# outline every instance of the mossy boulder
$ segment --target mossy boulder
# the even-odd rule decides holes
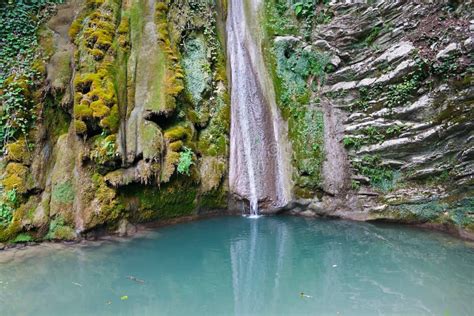
[[[69,83],[72,73],[71,63],[72,57],[71,52],[67,51],[61,51],[54,54],[49,61],[47,68],[47,80],[49,83],[51,90],[55,93],[65,92],[68,87]]]
[[[75,94],[74,117],[79,120],[85,121],[90,123],[92,127],[98,126],[113,133],[117,132],[119,123],[119,116],[116,96],[112,78],[108,72],[106,65],[94,73],[78,74],[74,80]]]
[[[163,135],[158,125],[153,122],[147,121],[142,121],[140,138],[143,154],[143,158],[147,160],[157,161],[161,158],[164,145]]]
[[[121,195],[133,221],[138,222],[145,222],[158,219],[164,219],[195,214],[197,207],[197,200],[198,192],[196,187],[190,186],[190,183],[183,182],[182,180],[175,179],[170,183],[166,183],[158,188],[153,186],[135,185],[130,185],[120,189]]]
[[[228,191],[226,185],[212,191],[201,194],[199,198],[199,212],[214,211],[222,210],[227,208],[228,202]]]
[[[90,196],[94,198],[90,201],[86,201],[83,197],[82,202],[84,206],[82,210],[82,217],[84,222],[82,229],[87,230],[104,224],[108,224],[110,225],[118,221],[122,212],[123,212],[124,208],[120,201],[117,199],[116,190],[108,186],[103,176],[97,173],[92,175],[92,186],[87,188],[84,197]]]
[[[79,135],[83,134],[87,132],[87,126],[85,122],[79,119],[75,119],[74,122],[74,127],[75,133],[77,133]]]
[[[201,188],[202,192],[210,192],[217,189],[220,185],[226,175],[227,165],[225,158],[220,158],[208,156],[202,158],[200,165],[201,184]]]
[[[185,125],[178,125],[173,127],[169,129],[164,132],[164,138],[169,142],[173,142],[179,140],[191,140],[193,136],[193,130],[191,126],[187,124],[183,124]]]
[[[31,153],[27,143],[24,139],[20,139],[15,142],[7,144],[6,147],[6,157],[7,161],[18,162],[27,165],[30,163],[31,155]]]
[[[26,193],[31,187],[31,180],[28,167],[20,163],[14,162],[9,162],[5,169],[5,173],[2,180],[2,184],[4,189],[8,191],[13,190],[21,194]]]
[[[12,222],[6,227],[0,227],[0,242],[4,242],[13,240],[21,231],[22,229],[21,223],[21,219],[17,218],[14,218]]]
[[[59,215],[68,220],[73,219],[73,207],[74,197],[76,193],[73,174],[76,163],[75,139],[73,134],[69,133],[59,137],[53,153],[54,157],[54,163],[50,172],[51,177],[50,182],[51,197],[50,204],[50,213],[52,216]]]
[[[56,240],[73,240],[77,238],[77,235],[74,229],[66,223],[66,221],[60,215],[52,220],[51,221],[49,225],[49,230],[46,236],[45,235],[45,239]]]

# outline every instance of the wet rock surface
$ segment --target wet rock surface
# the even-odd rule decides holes
[[[72,0],[51,8],[52,15],[38,34],[38,73],[36,91],[27,91],[37,117],[28,135],[16,136],[5,142],[5,151],[0,165],[2,190],[1,194],[0,241],[16,241],[20,246],[36,240],[74,240],[107,232],[130,235],[134,233],[136,223],[190,216],[228,207],[240,211],[248,211],[249,181],[228,181],[251,178],[245,163],[252,158],[259,172],[255,194],[264,214],[342,217],[358,220],[384,220],[449,227],[470,234],[474,229],[474,88],[472,84],[473,28],[472,1],[447,1],[428,3],[408,1],[378,1],[373,4],[334,1],[316,5],[316,15],[310,23],[288,6],[285,13],[289,20],[272,19],[250,23],[256,44],[245,46],[250,62],[231,78],[226,59],[225,22],[229,1],[199,1],[90,1]],[[247,102],[245,91],[260,98],[263,112],[258,115],[255,124],[264,126],[262,135],[251,131],[243,139],[251,139],[250,146],[260,147],[261,156],[234,161],[234,177],[229,179],[231,88]],[[249,1],[250,7],[267,18],[272,7],[265,1]],[[236,87],[230,84],[252,70],[257,79]],[[239,195],[240,201],[228,202],[229,182],[234,183],[233,195]],[[22,78],[15,78],[20,86],[26,84]]]
[[[36,62],[45,70],[38,78],[34,112],[38,117],[29,134],[7,144],[11,153],[3,156],[0,169],[2,189],[0,199],[6,215],[0,213],[0,240],[21,243],[37,240],[73,240],[104,233],[133,234],[137,223],[187,216],[226,208],[228,187],[227,182],[230,118],[230,104],[224,50],[219,27],[223,6],[221,2],[155,1],[116,1],[112,0],[94,1],[69,0],[59,4],[53,1],[31,13],[33,17],[47,11],[49,15],[40,28],[37,45],[32,48],[42,58]],[[12,2],[7,5],[13,7],[17,3]]]
[[[313,215],[337,216],[361,220],[383,219],[411,223],[436,223],[472,231],[474,220],[474,161],[471,153],[474,143],[474,89],[472,85],[472,2],[455,5],[448,3],[430,5],[404,1],[381,1],[371,6],[363,4],[329,4],[335,15],[327,25],[319,25],[312,35],[313,45],[342,60],[335,67],[335,72],[328,75],[322,94],[333,109],[337,109],[336,126],[344,132],[339,142],[346,148],[344,154],[351,164],[347,169],[351,182],[348,189],[339,192],[329,189],[322,205],[302,211],[298,209],[291,212],[305,216]],[[325,181],[335,181],[326,175]],[[326,159],[336,159],[327,154]],[[339,162],[336,166],[345,166]]]

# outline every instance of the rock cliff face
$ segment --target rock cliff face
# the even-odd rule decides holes
[[[195,1],[161,1],[71,0],[63,4],[30,5],[2,4],[2,14],[12,33],[22,34],[21,26],[7,10],[26,11],[24,24],[32,26],[30,37],[37,42],[32,49],[31,65],[13,63],[2,71],[2,97],[3,111],[9,111],[10,121],[3,121],[2,130],[5,134],[2,183],[3,191],[0,218],[0,240],[73,239],[99,228],[126,231],[128,224],[194,214],[198,212],[227,208],[227,165],[230,118],[230,108],[225,65],[223,22],[226,9],[221,2]],[[23,121],[14,118],[20,115],[22,105],[37,119],[30,119],[22,130],[8,131]],[[11,94],[25,76],[30,84],[19,88],[23,104],[14,104]],[[37,64],[44,70],[29,75],[29,70]],[[44,18],[37,25],[34,19],[42,14]],[[22,46],[17,58],[25,58]],[[7,43],[15,49],[15,42]]]
[[[22,241],[52,239],[74,239],[99,229],[126,233],[131,224],[182,216],[227,208],[230,113],[229,66],[226,61],[226,23],[227,1],[179,0],[70,0],[62,4],[52,0],[42,4],[1,4],[0,92],[2,116],[0,123],[3,156],[1,168],[0,241]],[[282,210],[306,216],[326,215],[365,220],[383,220],[435,224],[461,230],[466,235],[474,231],[474,120],[472,74],[473,28],[472,1],[448,1],[432,4],[413,1],[374,1],[370,4],[315,1],[264,0],[255,2],[261,24],[261,45],[264,60],[275,89],[276,104],[288,125],[288,138],[291,144],[292,194],[296,199]]]
[[[300,38],[292,40],[327,54],[330,59],[327,77],[319,92],[320,103],[325,115],[326,160],[323,166],[324,181],[322,189],[335,197],[324,197],[322,203],[314,203],[307,214],[318,213],[361,219],[381,219],[415,223],[432,223],[465,228],[472,232],[474,216],[473,180],[474,172],[473,150],[474,146],[474,88],[472,84],[472,62],[473,38],[472,1],[461,3],[449,2],[433,5],[409,1],[379,1],[372,5],[360,4],[331,4],[320,7],[322,17],[326,17],[326,24],[318,25],[307,39]],[[346,154],[337,146],[333,147],[334,139],[344,146]],[[332,183],[334,177],[341,182]],[[344,163],[344,154],[349,164]]]

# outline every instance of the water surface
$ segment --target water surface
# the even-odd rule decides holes
[[[0,315],[380,315],[474,315],[474,248],[464,242],[439,233],[398,226],[377,225],[353,222],[281,217],[251,219],[236,217],[223,217],[165,227],[141,237],[123,242],[110,242],[97,247],[66,247],[56,250],[43,251],[42,255],[20,260],[0,261]],[[0,259],[8,255],[0,252]]]

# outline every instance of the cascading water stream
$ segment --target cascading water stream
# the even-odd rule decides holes
[[[231,0],[229,4],[229,11],[227,23],[228,51],[228,57],[231,70],[231,145],[229,179],[231,192],[236,195],[239,199],[248,200],[250,205],[250,215],[258,215],[258,206],[268,209],[282,207],[291,199],[290,164],[288,145],[286,138],[286,126],[279,113],[277,107],[272,83],[265,68],[261,47],[261,33],[258,14],[262,4],[261,0]]]

